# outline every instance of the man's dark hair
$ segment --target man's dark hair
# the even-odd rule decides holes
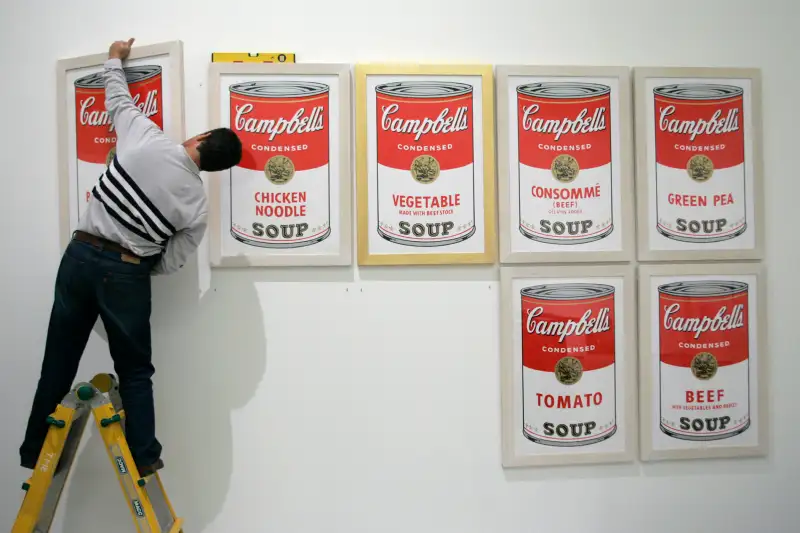
[[[200,155],[200,170],[210,172],[225,170],[237,165],[240,161],[242,156],[242,144],[236,133],[229,128],[218,128],[208,131],[208,136],[198,144],[197,149]]]

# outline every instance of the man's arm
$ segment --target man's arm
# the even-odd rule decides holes
[[[174,273],[184,266],[187,258],[195,251],[202,239],[207,227],[207,211],[202,211],[187,228],[182,229],[173,235],[169,240],[167,244],[166,249],[159,263],[153,268],[152,273],[155,275],[164,275]]]
[[[105,62],[103,76],[105,88],[105,106],[117,136],[117,146],[124,145],[131,142],[135,142],[148,136],[158,136],[164,134],[135,104],[129,90],[121,61],[128,57],[133,39],[128,41],[118,41],[112,44],[109,50],[109,59]]]

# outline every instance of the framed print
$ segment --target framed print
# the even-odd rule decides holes
[[[514,467],[634,461],[636,439],[636,306],[633,266],[574,266],[501,267],[501,364],[502,458],[504,467]]]
[[[227,171],[214,173],[211,180],[211,264],[215,267],[299,266],[310,265],[347,265],[352,264],[350,140],[350,70],[348,64],[212,63],[210,67],[210,116],[213,127],[231,127],[243,142],[243,157],[239,165]]]
[[[86,209],[92,189],[114,155],[116,140],[116,134],[106,111],[104,82],[102,75],[108,52],[59,60],[57,64],[57,105],[59,140],[59,197],[60,245],[65,248]],[[164,43],[132,47],[129,57],[123,63],[129,90],[137,106],[175,142],[183,142],[185,138],[183,92],[183,54],[181,40]]]
[[[640,317],[641,448],[642,460],[687,459],[766,455],[768,430],[767,399],[766,298],[764,269],[760,264],[739,264],[678,264],[641,266],[639,279]]]
[[[761,137],[761,77],[758,69],[682,68],[636,68],[634,73],[637,161],[638,259],[644,261],[762,259],[764,242]]]
[[[492,67],[481,65],[442,66],[436,65],[356,65],[358,259],[359,265],[485,263],[494,263],[496,255],[494,161],[494,129]]]
[[[500,253],[500,263],[530,263],[606,261],[631,261],[634,257],[635,236],[630,78],[628,67],[612,67],[497,66],[497,80]]]

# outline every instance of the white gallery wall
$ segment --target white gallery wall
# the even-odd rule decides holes
[[[155,280],[153,323],[158,435],[164,445],[167,490],[189,533],[265,532],[574,533],[799,532],[800,402],[797,397],[800,240],[797,229],[800,193],[799,165],[800,7],[795,0],[550,1],[530,0],[407,0],[398,4],[359,0],[288,2],[93,1],[51,2],[31,0],[0,5],[0,99],[2,103],[0,225],[0,401],[3,407],[0,447],[0,531],[9,531],[21,501],[24,476],[17,453],[39,371],[59,256],[57,198],[56,59],[105,51],[110,41],[134,36],[138,45],[179,39],[184,42],[186,128],[189,136],[207,128],[207,71],[212,51],[295,51],[299,62],[347,62],[385,61],[654,66],[760,66],[763,76],[763,134],[770,361],[770,450],[767,459],[666,462],[662,463],[503,470],[500,465],[499,274],[497,267],[348,267],[210,271],[206,246],[179,275]],[[133,524],[95,430],[85,438],[54,532],[133,532]],[[101,334],[93,334],[78,379],[113,369]]]

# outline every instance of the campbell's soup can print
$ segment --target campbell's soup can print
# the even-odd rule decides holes
[[[611,88],[603,84],[575,82],[543,82],[517,86],[518,160],[519,168],[519,231],[526,237],[535,241],[559,245],[570,245],[591,242],[604,238],[613,231],[612,171],[610,98]]]
[[[330,187],[329,86],[319,82],[273,80],[269,81],[248,81],[230,86],[230,121],[232,129],[239,135],[243,145],[243,153],[241,163],[230,170],[231,234],[236,240],[251,246],[267,248],[297,248],[319,243],[331,235],[330,206]]]
[[[78,216],[82,215],[91,196],[91,191],[98,179],[112,160],[115,153],[116,141],[116,131],[105,107],[105,88],[102,71],[76,79],[74,83],[76,111],[76,140],[78,203]],[[124,67],[124,70],[129,91],[136,106],[153,122],[163,130],[162,67],[158,65]]]
[[[463,83],[420,80],[385,83],[376,87],[377,123],[377,231],[385,240],[402,245],[425,247],[442,246],[461,242],[471,237],[476,232],[475,217],[474,150],[473,129],[473,86]]]
[[[743,432],[750,426],[748,303],[748,284],[736,281],[680,281],[659,286],[660,329],[659,334],[660,380],[660,425],[662,432],[674,438],[695,441],[708,441],[728,438]]]
[[[737,86],[695,83],[659,86],[654,89],[655,107],[655,130],[657,229],[665,237],[679,241],[693,243],[717,242],[733,238],[745,232],[747,226],[744,159],[745,147],[743,123],[743,89]]]
[[[530,440],[541,445],[566,447],[585,446],[603,441],[616,434],[615,315],[615,288],[611,285],[587,283],[565,283],[532,286],[521,290],[522,317],[523,435]]]

